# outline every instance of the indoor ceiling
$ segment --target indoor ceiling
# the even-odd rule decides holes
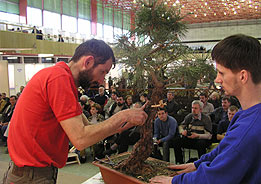
[[[222,21],[228,20],[249,19],[261,19],[261,0],[162,0],[165,4],[169,6],[173,6],[177,7],[181,9],[181,14],[187,16],[183,19],[187,22],[191,24],[196,23],[200,23]],[[138,8],[139,0],[102,0],[105,4],[105,6],[109,6],[114,7],[117,11],[122,9],[125,11],[134,11]]]

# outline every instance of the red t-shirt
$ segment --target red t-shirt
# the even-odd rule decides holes
[[[17,166],[21,167],[25,166],[44,167],[52,165],[59,168],[63,167],[66,163],[68,152],[68,144],[69,140],[59,122],[76,116],[81,114],[82,112],[81,108],[78,102],[78,96],[77,89],[74,82],[72,74],[68,66],[63,62],[59,62],[54,66],[43,69],[33,76],[26,86],[18,101],[13,115],[11,121],[8,138],[8,149],[11,158]]]

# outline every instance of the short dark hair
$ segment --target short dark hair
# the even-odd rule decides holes
[[[117,92],[113,91],[110,93],[113,94],[117,96],[118,96]]]
[[[256,38],[249,36],[241,34],[236,34],[238,35],[233,35],[228,37],[221,41],[214,47],[211,56],[212,54],[212,59],[216,61],[219,64],[229,69],[233,72],[237,72],[244,69],[250,72],[252,78],[253,84],[257,84],[261,82],[261,74],[260,70],[261,66],[261,44]]]
[[[207,94],[205,93],[200,93],[200,96],[206,96],[204,97],[208,98]]]
[[[101,105],[97,103],[95,103],[90,106],[93,107],[97,109],[99,112],[101,109]]]
[[[226,100],[231,103],[231,98],[228,96],[223,96],[222,99],[222,101],[225,101]]]
[[[140,93],[140,98],[142,96],[146,98],[148,98],[148,94],[144,93],[142,93],[141,95]]]
[[[233,105],[229,107],[228,110],[233,111],[238,111],[238,107],[237,107]]]
[[[17,100],[17,96],[15,95],[11,95],[10,98],[15,98],[15,100]]]
[[[161,111],[168,112],[166,107],[165,106],[164,107],[160,107],[156,110],[158,111]]]
[[[105,64],[107,60],[112,59],[113,66],[115,66],[115,62],[116,63],[114,54],[110,46],[105,43],[105,42],[101,40],[91,39],[81,44],[77,47],[73,56],[70,61],[72,61],[76,62],[83,56],[85,56],[90,55],[94,57],[95,61],[94,67],[100,64]]]

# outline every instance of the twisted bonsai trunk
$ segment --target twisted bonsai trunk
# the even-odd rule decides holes
[[[141,136],[140,140],[134,145],[131,154],[127,159],[120,163],[116,166],[114,168],[122,171],[126,171],[128,173],[141,174],[147,169],[151,169],[146,165],[145,164],[145,160],[151,155],[153,146],[153,124],[157,111],[157,109],[151,107],[152,104],[158,104],[160,100],[162,100],[163,95],[164,87],[163,83],[159,81],[158,80],[154,71],[150,71],[151,76],[155,87],[152,92],[150,104],[148,105],[147,106],[145,110],[148,115],[148,118],[142,127],[140,132]]]

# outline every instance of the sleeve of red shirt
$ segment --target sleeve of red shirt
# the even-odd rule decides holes
[[[47,96],[49,103],[49,104],[55,115],[55,116],[59,122],[76,116],[81,114],[82,110],[78,102],[78,97],[77,90],[73,82],[73,79],[69,77],[71,76],[65,75],[61,75],[52,80],[52,81],[48,82],[47,87]]]

